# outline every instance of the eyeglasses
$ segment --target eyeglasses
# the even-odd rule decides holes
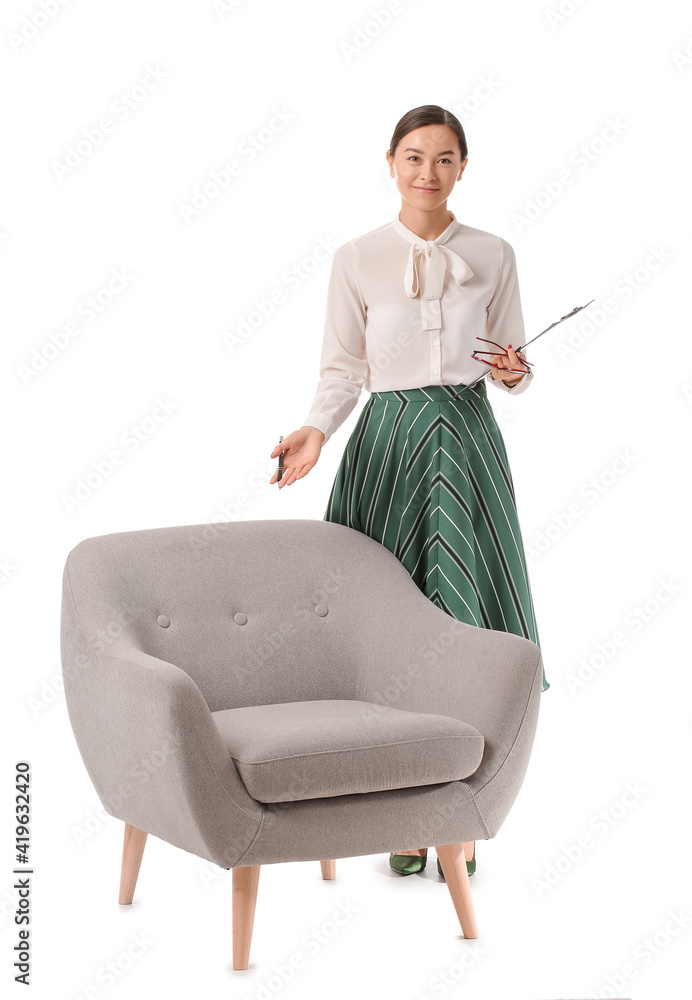
[[[502,346],[491,340],[477,336],[476,338],[485,342],[493,344],[498,350],[493,351],[476,349],[472,353],[473,359],[496,368],[500,369],[501,365],[482,358],[476,357],[477,354],[485,354],[494,355],[499,354],[509,358],[508,352]],[[525,373],[531,370],[527,367],[522,369],[502,368],[503,371],[511,371]],[[523,364],[529,366],[533,364],[522,357],[520,359]]]

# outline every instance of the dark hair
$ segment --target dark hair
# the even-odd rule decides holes
[[[400,119],[395,128],[390,144],[389,151],[390,157],[394,156],[398,144],[405,135],[417,128],[430,124],[440,124],[448,126],[455,134],[459,143],[462,161],[466,159],[468,154],[466,139],[462,125],[456,117],[450,112],[437,105],[425,105],[413,109],[408,112]]]

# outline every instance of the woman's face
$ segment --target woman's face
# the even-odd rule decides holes
[[[430,210],[444,204],[463,172],[469,157],[462,161],[457,137],[449,126],[437,124],[429,124],[413,130],[405,135],[399,143],[392,159],[388,150],[386,155],[390,168],[390,176],[395,178],[398,189],[403,199],[416,209]]]

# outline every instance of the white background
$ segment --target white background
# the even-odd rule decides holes
[[[511,1000],[596,997],[673,998],[689,996],[684,958],[692,943],[689,832],[690,714],[688,468],[692,383],[689,349],[689,137],[692,25],[683,3],[529,3],[401,0],[388,9],[369,4],[237,0],[222,9],[209,2],[72,2],[54,6],[11,1],[2,7],[2,365],[4,509],[2,524],[3,702],[6,709],[0,900],[3,980],[13,976],[13,765],[26,758],[33,766],[33,996],[39,998],[190,996],[221,997],[472,997]],[[243,518],[322,518],[336,468],[366,395],[326,447],[314,471],[286,491],[269,486],[273,444],[303,422],[315,391],[330,262],[313,257],[320,240],[336,246],[395,217],[402,203],[384,160],[394,126],[406,110],[430,102],[459,115],[469,143],[469,165],[448,203],[460,221],[504,236],[516,251],[527,336],[594,297],[595,304],[533,345],[534,383],[519,398],[488,389],[512,464],[548,681],[527,778],[497,838],[477,845],[478,871],[471,881],[480,937],[464,942],[432,849],[426,872],[405,879],[389,871],[387,854],[338,861],[336,882],[322,882],[318,862],[263,867],[249,970],[231,971],[231,874],[150,837],[132,907],[117,905],[122,823],[104,813],[79,756],[61,690],[59,628],[61,572],[69,549],[85,537],[119,531]],[[233,158],[241,172],[189,218],[184,207]],[[229,337],[278,288],[286,299],[234,347]],[[340,902],[356,911],[325,945],[308,948],[305,936],[326,927]],[[117,447],[124,460],[72,506],[77,487]],[[114,127],[65,170],[69,152],[107,116]],[[122,119],[115,113],[121,93],[144,98]],[[131,425],[150,429],[133,451],[122,444]],[[297,953],[305,961],[287,982],[279,970]],[[98,294],[103,305],[86,323],[81,303]],[[109,960],[121,963],[114,986],[98,975]],[[259,134],[267,140],[251,161],[241,151]],[[114,270],[128,274],[127,286],[106,292]],[[170,401],[171,413],[150,424],[159,398]],[[303,277],[290,291],[282,276],[296,266]],[[290,119],[281,130],[270,130],[277,108]],[[135,935],[144,935],[145,951],[131,959]],[[580,858],[569,847],[590,839]]]

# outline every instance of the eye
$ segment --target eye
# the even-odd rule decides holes
[[[450,164],[453,162],[446,157],[443,157],[442,159],[441,157],[441,162],[444,162]],[[420,158],[416,155],[414,154],[410,156],[407,158],[410,160]]]

